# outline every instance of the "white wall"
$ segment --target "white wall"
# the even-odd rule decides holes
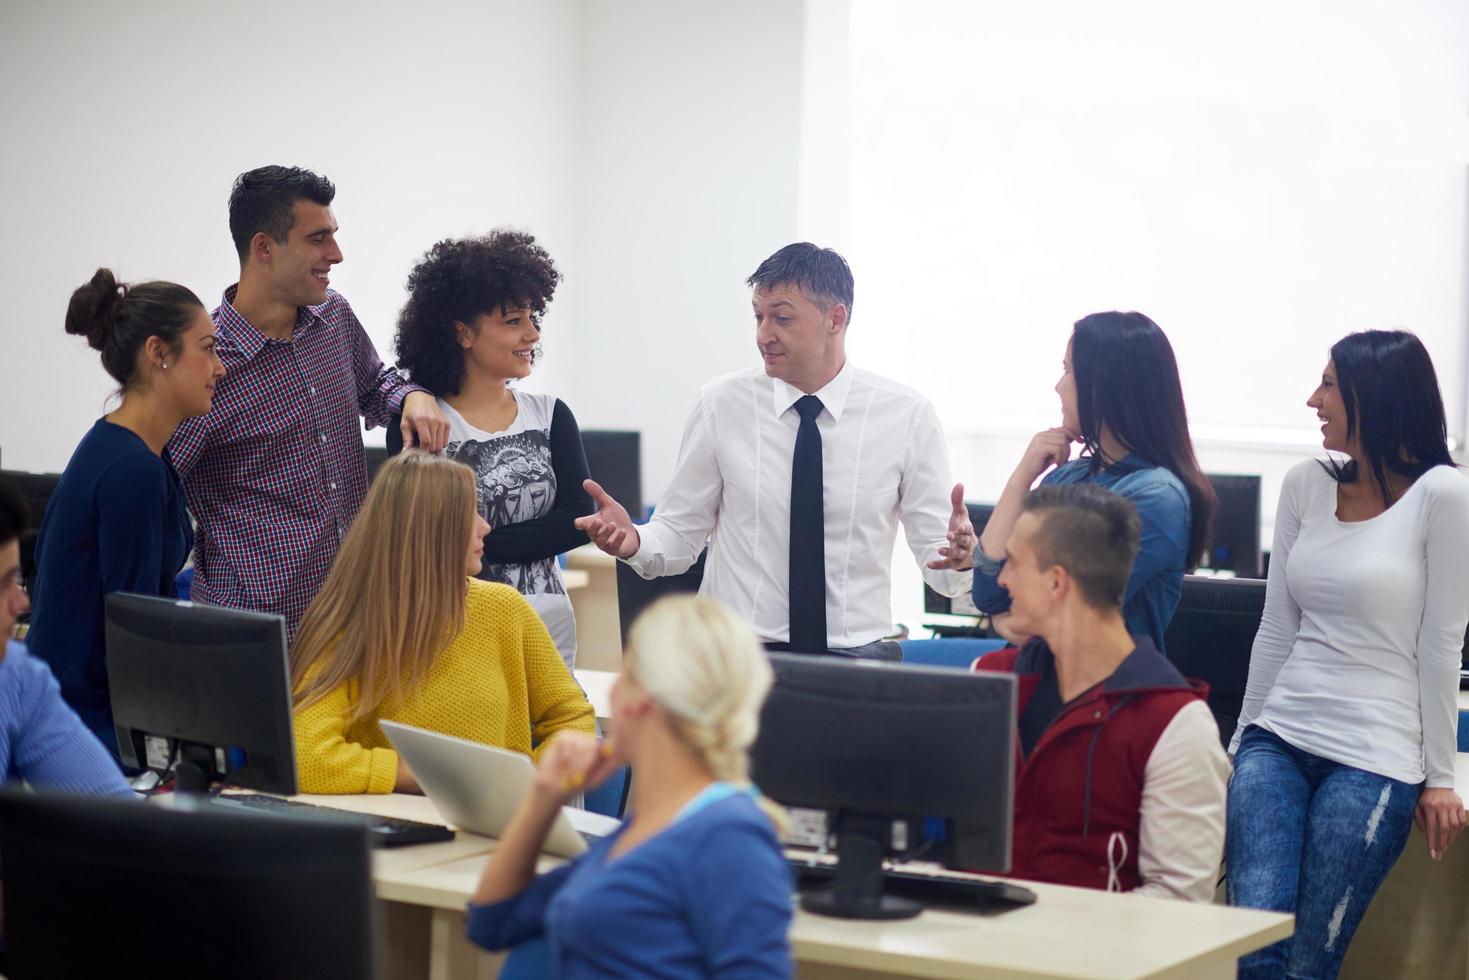
[[[1463,439],[1466,424],[1469,225],[1469,7],[1460,0],[1308,0],[1201,5],[1159,0],[1050,0],[1044,3],[854,0],[850,7],[848,250],[860,287],[849,350],[930,394],[947,426],[955,468],[973,500],[994,500],[1030,435],[1059,418],[1054,385],[1072,321],[1099,309],[1140,309],[1164,326],[1177,353],[1199,459],[1207,471],[1261,474],[1267,536],[1284,470],[1320,451],[1313,413],[1304,404],[1335,340],[1353,329],[1404,326],[1417,332],[1433,355],[1447,403],[1451,433]],[[901,554],[894,562],[895,616],[919,619],[917,577]]]
[[[746,277],[771,253],[796,238],[803,6],[789,0],[752,0],[736,4],[671,0],[641,0],[635,3],[591,3],[585,9],[576,277],[578,316],[567,401],[584,426],[640,429],[643,434],[643,483],[646,500],[655,501],[671,474],[684,423],[701,384],[714,376],[757,364]]]
[[[102,263],[124,278],[170,278],[193,287],[211,308],[238,271],[225,220],[228,189],[237,172],[268,162],[297,163],[334,179],[345,262],[332,278],[362,317],[386,361],[409,267],[434,240],[509,224],[528,228],[548,246],[566,277],[545,321],[545,358],[525,387],[563,394],[585,427],[642,429],[645,495],[654,500],[671,472],[683,423],[700,383],[755,362],[744,279],[764,257],[796,236],[804,6],[784,0],[732,4],[670,0],[531,3],[434,0],[416,5],[264,2],[249,9],[165,0],[116,7],[60,0],[0,6],[0,210],[8,219],[0,253],[7,385],[0,387],[0,447],[5,467],[58,471],[113,389],[93,351],[61,330],[67,298]],[[321,24],[318,40],[305,37],[305,22]]]
[[[239,269],[225,220],[228,191],[236,173],[266,163],[300,164],[333,178],[345,261],[332,279],[361,316],[385,361],[411,263],[436,239],[511,224],[531,229],[563,261],[573,253],[573,186],[581,167],[577,146],[582,75],[578,67],[582,8],[573,1],[420,0],[414,4],[264,0],[245,6],[170,0],[111,5],[79,0],[0,4],[0,211],[6,223],[0,242],[0,317],[5,383],[0,386],[0,446],[6,468],[59,471],[113,388],[96,354],[62,328],[69,293],[105,264],[123,278],[170,278],[192,287],[211,308]],[[567,385],[563,323],[575,320],[575,290],[568,288],[547,317],[547,359],[537,384]]]

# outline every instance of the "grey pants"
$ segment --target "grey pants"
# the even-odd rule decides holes
[[[901,662],[903,658],[902,646],[897,642],[890,640],[878,640],[857,647],[829,650],[832,655],[892,662]]]

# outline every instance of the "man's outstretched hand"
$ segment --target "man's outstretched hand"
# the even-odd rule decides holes
[[[954,485],[951,494],[951,510],[946,545],[939,549],[940,558],[926,563],[930,569],[966,570],[973,567],[973,554],[976,542],[975,533],[965,505],[963,483]]]
[[[619,504],[595,481],[588,479],[582,484],[597,508],[596,513],[575,520],[573,525],[587,533],[592,542],[601,550],[617,558],[627,558],[636,553],[640,546],[640,536],[624,507]]]

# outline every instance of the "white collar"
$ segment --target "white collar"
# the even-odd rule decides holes
[[[821,389],[813,394],[822,402],[823,407],[835,421],[839,421],[852,385],[854,371],[849,357],[834,378]],[[773,379],[773,409],[778,418],[794,406],[795,402],[807,394],[781,379]]]

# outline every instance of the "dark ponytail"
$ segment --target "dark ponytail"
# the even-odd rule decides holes
[[[173,353],[178,351],[180,338],[204,306],[198,297],[186,287],[164,281],[146,282],[133,285],[118,283],[110,270],[100,267],[90,281],[74,291],[67,310],[65,328],[67,333],[85,337],[92,348],[101,352],[103,367],[125,390],[136,380],[139,354],[150,336],[158,336]]]

